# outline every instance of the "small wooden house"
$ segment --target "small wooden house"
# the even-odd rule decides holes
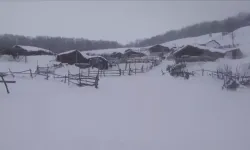
[[[110,57],[113,58],[121,59],[123,54],[120,52],[114,52],[110,54]]]
[[[2,54],[8,55],[12,55],[13,57],[20,56],[24,56],[41,55],[54,55],[54,53],[52,51],[42,48],[31,46],[16,45],[11,48],[6,49],[2,51]]]
[[[171,50],[167,47],[165,47],[161,45],[156,45],[154,46],[153,46],[148,49],[151,56],[158,56],[163,55],[170,52]]]
[[[225,51],[218,49],[210,48],[202,46],[186,45],[173,53],[173,58],[180,61],[180,60],[193,62],[194,61],[213,61],[219,58],[223,58],[225,54],[224,55]]]
[[[235,49],[229,50],[225,53],[225,58],[236,59],[241,59],[243,56],[243,54],[240,49],[236,48]]]
[[[127,49],[122,56],[124,57],[122,58],[130,58],[141,57],[146,56],[146,54],[139,52],[137,52],[131,49]]]
[[[89,59],[85,57],[77,50],[72,50],[68,51],[65,52],[61,53],[60,53],[56,56],[56,60],[59,62],[63,63],[67,63],[71,65],[74,64],[85,63],[89,63]]]
[[[90,57],[89,60],[90,66],[97,68],[101,70],[105,70],[109,68],[109,64],[108,60],[101,56],[92,56],[94,57]]]

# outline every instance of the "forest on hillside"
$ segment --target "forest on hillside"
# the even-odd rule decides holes
[[[31,37],[19,35],[15,35],[9,34],[0,35],[0,49],[9,48],[17,44],[22,45],[26,45],[39,47],[51,50],[55,52],[61,52],[73,49],[84,50],[106,49],[110,48],[131,47],[141,47],[159,44],[170,41],[182,38],[199,36],[201,35],[219,32],[231,32],[238,28],[245,26],[250,25],[250,13],[239,13],[238,15],[219,21],[215,21],[205,22],[199,23],[185,27],[179,30],[172,30],[160,35],[145,39],[137,40],[124,46],[116,41],[92,40],[87,39],[83,38],[75,38],[55,37],[43,36]]]
[[[127,45],[127,46],[140,47],[148,46],[152,45],[159,44],[178,39],[190,37],[194,37],[212,33],[223,32],[231,32],[241,27],[247,26],[250,25],[250,13],[239,13],[238,15],[219,21],[212,21],[199,23],[185,27],[179,30],[172,30],[165,33],[164,34],[155,36],[150,38],[138,40]]]
[[[8,34],[3,34],[5,35],[0,35],[0,48],[9,48],[13,46],[14,45],[23,45],[34,46],[43,48],[51,50],[55,52],[61,52],[74,49],[83,50],[93,50],[97,49],[114,48],[122,47],[122,45],[117,42],[113,41],[104,41],[100,40],[98,41],[94,40],[90,40],[82,38],[73,38],[57,37],[41,36],[33,37],[29,37],[25,36]]]

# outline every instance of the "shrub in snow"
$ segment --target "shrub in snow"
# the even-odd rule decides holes
[[[229,90],[235,90],[233,91],[237,90],[238,87],[239,89],[240,84],[237,80],[232,78],[229,78],[225,80],[223,85],[222,88],[223,90],[225,88]]]

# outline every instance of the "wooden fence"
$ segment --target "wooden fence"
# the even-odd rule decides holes
[[[227,70],[229,71],[219,71],[221,70],[214,71],[202,69],[201,70],[197,70],[190,72],[187,71],[182,69],[176,72],[173,72],[178,76],[182,74],[190,75],[194,76],[200,73],[202,77],[203,76],[207,75],[213,77],[211,78],[216,78],[224,81],[223,87],[224,86],[230,81],[235,81],[242,85],[246,86],[250,86],[250,76],[242,75],[236,72],[237,73],[232,73],[234,72]],[[162,71],[162,75],[165,75],[165,72]],[[171,75],[171,72],[170,73]]]
[[[9,69],[9,75],[11,75],[14,79],[15,75],[29,75],[32,79],[33,77],[34,72],[33,74],[31,69],[23,71],[18,72],[14,72]]]
[[[16,83],[16,81],[7,81],[3,78],[8,75],[4,73],[0,73],[0,77],[1,77],[0,83],[4,83],[7,93],[9,94],[10,92],[8,88],[8,85],[6,84],[11,83]]]
[[[48,80],[50,76],[53,76],[55,80],[56,79],[64,79],[64,82],[69,84],[72,83],[80,87],[87,86],[93,86],[98,89],[99,75],[98,73],[96,76],[87,76],[80,73],[82,72],[80,72],[77,74],[72,74],[69,72],[68,71],[68,75],[62,76],[64,75],[55,74],[54,71],[49,69],[49,67],[37,67],[36,71],[33,73],[31,69],[23,71],[17,72],[11,71],[10,68],[8,72],[0,72],[0,83],[4,83],[5,87],[6,87],[7,93],[10,93],[7,83],[16,83],[16,81],[6,81],[3,77],[10,76],[14,78],[18,75],[27,75],[31,77],[32,78],[36,77],[38,75],[45,76],[45,79]]]
[[[202,77],[203,76],[207,74],[207,75],[218,78],[219,79],[231,78],[233,79],[240,80],[245,79],[249,79],[250,81],[250,76],[242,75],[238,74],[240,73],[225,72],[217,70],[218,71],[214,71],[202,69],[200,70],[191,71],[195,74],[198,74],[196,73],[201,72]]]
[[[87,76],[94,76],[98,75],[99,77],[116,76],[133,75],[139,74],[141,73],[145,73],[149,71],[153,68],[153,65],[150,66],[144,67],[143,66],[139,69],[140,68],[130,68],[130,65],[128,69],[125,68],[124,70],[120,69],[112,70],[90,70],[90,69],[89,67],[87,71],[82,71],[81,73],[86,75]]]

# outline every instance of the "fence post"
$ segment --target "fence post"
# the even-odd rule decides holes
[[[136,66],[135,68],[135,76],[136,74]]]
[[[121,69],[119,69],[119,74],[121,77]]]
[[[65,74],[65,78],[64,83],[66,83],[66,78],[67,78]]]
[[[79,70],[79,86],[81,86],[81,78],[80,67]]]
[[[97,90],[98,86],[99,76],[97,75],[95,79],[95,87]]]
[[[98,69],[97,75],[98,73],[99,75],[100,78],[101,76],[101,72],[102,74],[101,70]]]
[[[90,66],[88,69],[88,76],[90,76]]]
[[[37,64],[37,68],[36,73],[39,74],[40,74],[39,67]]]
[[[202,76],[204,76],[204,69],[202,69]]]
[[[126,71],[127,69],[127,62],[126,60],[125,69]]]
[[[129,75],[131,75],[132,70],[133,69],[129,68]]]
[[[6,88],[8,95],[10,93],[6,82],[5,81],[3,76],[1,76],[3,82]]]
[[[98,80],[100,75],[99,71],[100,71],[98,67],[98,73],[97,71]]]
[[[46,76],[47,81],[49,77],[48,73],[49,75],[49,67],[47,67]]]
[[[68,86],[70,83],[70,73],[68,69]]]
[[[9,69],[9,71],[14,79],[14,77],[15,77],[12,71]]]
[[[144,71],[143,69],[145,68],[143,68],[144,66],[142,64],[141,70],[142,74]]]
[[[29,69],[31,78],[33,78],[32,71],[33,70]]]

